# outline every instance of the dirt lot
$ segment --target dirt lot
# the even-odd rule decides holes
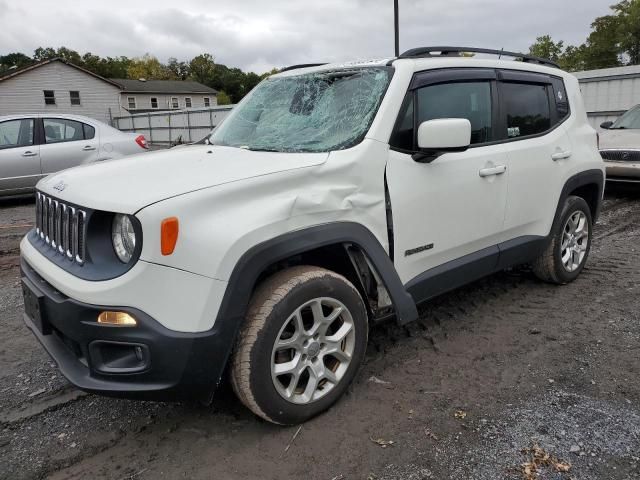
[[[224,388],[212,407],[114,400],[83,394],[69,386],[23,323],[17,245],[33,219],[33,204],[27,201],[0,202],[0,478],[68,478],[153,479],[157,478],[276,479],[525,479],[522,464],[535,459],[541,479],[640,479],[640,195],[630,191],[608,192],[587,269],[575,283],[561,288],[539,283],[525,269],[498,274],[445,296],[423,308],[421,320],[404,329],[391,324],[375,327],[371,333],[366,363],[350,392],[330,411],[298,429],[274,427],[251,416]],[[537,458],[527,449],[538,445]]]

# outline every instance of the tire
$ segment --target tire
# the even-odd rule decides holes
[[[242,403],[255,414],[270,422],[283,425],[299,424],[326,410],[346,391],[363,361],[367,345],[368,321],[365,305],[357,289],[341,275],[319,267],[297,266],[277,273],[263,282],[256,290],[249,305],[248,314],[237,341],[231,364],[231,383],[234,391]]]
[[[590,250],[593,230],[591,211],[587,203],[583,198],[575,196],[569,196],[565,202],[558,222],[552,227],[551,238],[549,243],[545,250],[532,265],[534,274],[540,279],[547,282],[558,284],[566,284],[576,279],[586,264]],[[575,224],[576,219],[580,225]]]

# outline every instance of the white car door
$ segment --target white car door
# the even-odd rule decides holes
[[[508,155],[507,164],[509,171],[509,193],[505,219],[505,231],[511,238],[543,237],[549,234],[561,191],[566,180],[570,175],[572,164],[572,143],[562,123],[569,113],[566,93],[561,79],[542,74],[506,71],[501,73],[499,88],[503,110],[502,129],[508,138],[503,146]]]
[[[79,165],[96,161],[98,157],[99,147],[99,141],[96,129],[89,125],[72,119],[42,117],[44,140],[40,151],[43,173],[48,174]]]
[[[498,263],[498,243],[504,239],[503,227],[507,193],[508,173],[505,167],[507,158],[502,146],[493,144],[496,113],[496,77],[493,69],[460,69],[456,71],[426,72],[415,76],[412,84],[413,94],[407,96],[390,143],[391,147],[386,174],[393,220],[393,260],[402,281],[418,302],[464,282],[455,276],[464,271],[466,280],[473,280],[476,266],[480,277]],[[410,151],[415,149],[415,131],[420,122],[437,118],[468,118],[472,125],[471,147],[464,152],[446,153],[429,163],[419,163],[413,160]],[[421,292],[418,286],[432,276],[441,286],[427,285]],[[446,281],[440,282],[441,277],[451,274]],[[466,265],[474,267],[457,269]]]
[[[30,191],[42,176],[39,151],[35,136],[36,124],[36,118],[22,118],[20,119],[7,120],[0,122],[0,194],[15,194]]]

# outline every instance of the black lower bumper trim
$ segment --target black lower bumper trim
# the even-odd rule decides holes
[[[214,329],[200,333],[185,333],[169,330],[140,310],[128,307],[104,307],[82,303],[66,297],[41,278],[25,260],[20,259],[25,302],[24,321],[54,360],[65,377],[78,388],[89,392],[118,397],[152,400],[210,400],[222,376],[235,333]],[[115,310],[127,312],[137,320],[137,327],[123,327],[97,324],[97,315],[104,310]],[[96,354],[96,344],[108,349],[112,344],[114,355],[123,355],[122,359],[116,358],[113,364],[124,368],[105,367],[105,354]],[[130,362],[139,362],[139,368],[131,368]]]

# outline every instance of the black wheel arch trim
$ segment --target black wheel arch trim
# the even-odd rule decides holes
[[[362,225],[352,222],[333,222],[287,233],[256,245],[243,254],[234,267],[213,328],[229,327],[235,337],[244,319],[253,289],[260,276],[268,266],[293,256],[325,246],[349,243],[357,246],[366,254],[382,279],[391,297],[398,321],[403,325],[418,318],[417,308],[413,299],[404,287],[389,256],[372,232]]]
[[[595,223],[599,215],[601,209],[604,190],[605,176],[602,170],[596,169],[590,169],[576,174],[569,178],[564,185],[560,195],[551,230],[553,232],[553,228],[560,219],[565,201],[569,197],[570,193],[581,187],[594,184],[598,186],[598,194],[596,200],[596,208],[591,212],[593,223]]]

